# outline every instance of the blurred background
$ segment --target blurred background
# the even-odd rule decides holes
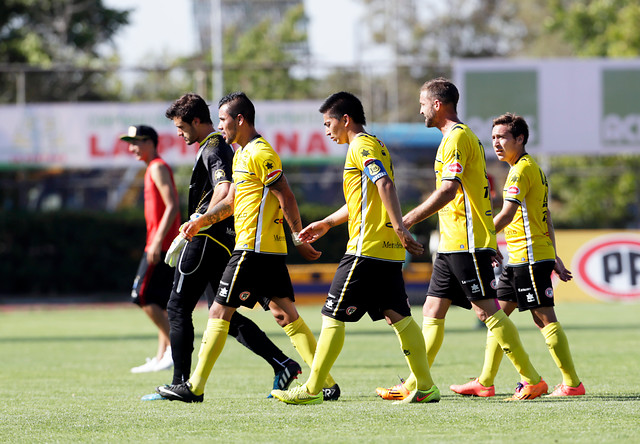
[[[494,209],[499,211],[508,165],[496,161],[490,142],[491,118],[508,111],[525,116],[532,130],[528,149],[547,173],[560,253],[578,276],[566,294],[609,300],[640,299],[640,185],[640,1],[621,0],[297,0],[41,0],[13,0],[0,3],[0,302],[57,299],[127,299],[144,243],[145,227],[142,206],[144,164],[136,162],[118,136],[135,124],[151,124],[160,134],[159,151],[174,169],[184,221],[187,189],[197,147],[187,147],[163,113],[171,102],[186,92],[195,92],[209,100],[215,123],[219,98],[232,91],[244,90],[257,105],[257,128],[279,151],[306,224],[342,206],[342,165],[346,149],[325,138],[318,107],[329,94],[342,90],[353,91],[364,103],[369,131],[383,140],[392,153],[399,196],[405,211],[415,206],[434,189],[433,161],[442,134],[425,126],[418,107],[418,88],[436,75],[451,78],[461,91],[460,116],[483,140],[494,191]],[[346,227],[339,227],[319,242],[323,264],[337,263],[345,250]],[[415,235],[427,245],[438,221],[434,217],[415,227]],[[331,278],[310,269],[299,279],[309,283]],[[431,253],[409,259],[411,264],[430,264]],[[289,263],[303,263],[292,247]],[[425,275],[416,278],[424,288]]]

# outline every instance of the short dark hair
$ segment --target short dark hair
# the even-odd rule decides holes
[[[187,93],[172,103],[165,113],[167,118],[172,120],[177,117],[186,123],[191,124],[194,118],[198,118],[201,123],[212,123],[211,117],[208,105],[202,97],[194,93]]]
[[[328,113],[330,117],[339,119],[346,114],[357,124],[366,125],[366,119],[362,103],[356,96],[348,92],[343,91],[331,95],[325,100],[319,109],[319,112],[323,114]]]
[[[238,92],[233,92],[225,96],[219,101],[218,108],[219,108],[226,104],[228,105],[228,113],[234,118],[238,115],[242,115],[247,122],[253,127],[255,123],[255,108],[252,102],[244,92],[236,91]]]
[[[506,113],[494,119],[493,118],[493,123],[492,128],[498,125],[505,125],[514,138],[516,138],[523,134],[523,147],[528,141],[529,133],[529,129],[527,124],[524,118],[518,115],[511,113]]]
[[[433,98],[436,99],[445,104],[452,104],[457,113],[457,104],[459,100],[459,92],[456,86],[449,80],[443,77],[439,77],[425,82],[421,88],[421,91],[427,91],[428,95]]]

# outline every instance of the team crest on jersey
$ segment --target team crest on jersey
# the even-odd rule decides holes
[[[275,164],[273,160],[269,159],[267,161],[266,159],[263,163],[264,168],[268,170],[272,170],[273,169]]]
[[[364,149],[361,152],[361,156],[364,157],[366,157],[370,155],[370,152],[368,150]]]
[[[358,307],[352,306],[351,306],[346,309],[346,313],[347,315],[351,315],[356,312],[357,308]]]
[[[219,169],[215,171],[214,176],[217,181],[226,177],[225,171],[221,169]]]
[[[554,295],[554,293],[553,288],[550,287],[545,290],[545,294],[548,298],[552,298]]]
[[[507,194],[516,195],[517,195],[521,192],[520,191],[518,187],[514,185],[507,188]]]
[[[374,162],[371,162],[367,167],[371,175],[373,176],[377,175],[381,171],[379,166]]]
[[[242,301],[246,301],[250,296],[250,292],[246,291],[245,292],[241,292],[239,295],[239,299]]]
[[[463,172],[463,168],[461,164],[459,162],[455,162],[450,164],[446,167],[449,172],[453,173],[458,174]]]

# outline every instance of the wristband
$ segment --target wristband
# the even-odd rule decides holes
[[[292,232],[292,240],[295,247],[302,245],[303,243],[299,238],[299,232]]]

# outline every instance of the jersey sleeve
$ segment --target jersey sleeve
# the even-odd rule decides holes
[[[448,138],[442,150],[442,162],[443,166],[441,180],[457,180],[461,182],[461,178],[463,174],[468,155],[463,148],[465,142],[460,139],[466,136],[464,131],[455,128],[451,130],[453,132]]]
[[[275,151],[269,146],[261,142],[257,142],[257,148],[252,157],[253,171],[260,180],[265,186],[269,186],[275,183],[283,174],[281,160]]]
[[[388,175],[381,158],[382,154],[382,147],[380,143],[367,143],[371,140],[362,138],[354,141],[356,143],[351,152],[351,159],[354,166],[361,171],[374,183],[381,178]]]
[[[202,153],[202,159],[209,175],[209,179],[214,190],[218,184],[226,182],[232,182],[231,155],[232,154],[224,152],[225,148],[229,148],[224,145],[220,146],[216,144],[210,144]]]
[[[507,200],[522,204],[529,189],[529,182],[522,168],[519,168],[518,164],[510,171],[505,183],[504,196],[504,200]]]

